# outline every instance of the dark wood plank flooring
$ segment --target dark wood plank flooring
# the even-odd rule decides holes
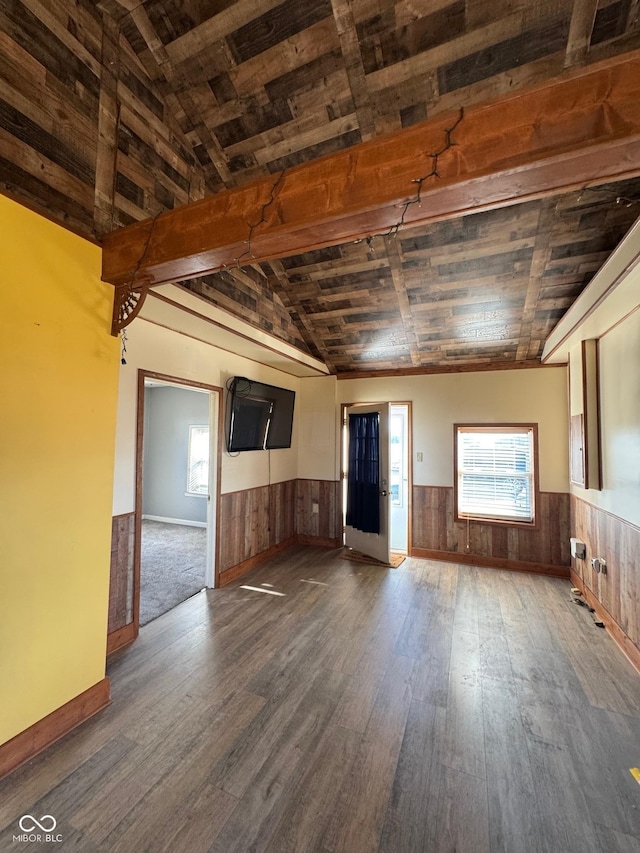
[[[628,770],[640,764],[640,677],[586,610],[571,603],[569,582],[544,577],[411,559],[395,570],[341,561],[338,552],[296,546],[228,588],[199,594],[144,628],[136,644],[110,660],[113,702],[109,708],[0,783],[0,850],[36,850],[38,844],[12,842],[20,815],[54,815],[64,841],[55,848],[78,853],[242,853],[246,851],[343,853],[467,853],[579,853],[640,851],[640,788]],[[285,594],[278,596],[242,589],[242,583]]]

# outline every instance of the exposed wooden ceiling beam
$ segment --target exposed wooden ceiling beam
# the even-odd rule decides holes
[[[542,275],[551,255],[552,249],[548,236],[551,231],[555,217],[555,204],[547,202],[541,210],[538,222],[537,234],[531,263],[529,280],[524,307],[522,313],[519,343],[516,357],[519,361],[537,357],[538,353],[530,354],[532,331],[536,308],[538,304],[541,287],[543,282]]]
[[[362,140],[367,140],[373,137],[375,129],[374,118],[366,84],[364,68],[360,51],[359,40],[351,3],[346,0],[331,0],[338,36],[355,107],[358,119],[358,124]]]
[[[565,57],[565,67],[573,66],[583,61],[588,51],[598,6],[598,0],[574,0],[572,15]]]
[[[403,224],[412,225],[495,208],[573,188],[640,175],[640,50],[577,71],[532,89],[468,109],[451,138],[453,145],[435,161],[433,153],[441,150],[456,116],[442,116],[293,168],[280,175],[260,179],[238,188],[230,189],[107,235],[104,241],[103,279],[117,285],[128,285],[135,279],[154,284],[191,278],[229,266],[281,257],[394,229],[404,215]],[[436,165],[438,174],[422,182],[420,203],[406,204],[417,196],[416,178],[429,175]]]
[[[412,365],[418,366],[421,362],[418,342],[402,267],[402,258],[397,241],[390,237],[385,237],[385,248],[389,261],[389,265],[394,287],[398,300],[398,304],[407,340]]]
[[[202,144],[206,149],[214,167],[225,186],[233,186],[235,182],[229,170],[227,161],[223,152],[216,139],[199,117],[198,111],[193,103],[190,93],[182,74],[172,63],[168,53],[156,31],[143,5],[139,5],[131,10],[131,17],[148,47],[150,53],[160,70],[169,85],[179,84],[176,97]]]

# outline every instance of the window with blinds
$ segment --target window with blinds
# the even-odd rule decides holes
[[[187,495],[207,495],[209,479],[209,426],[189,425],[187,488]]]
[[[469,518],[526,523],[533,523],[535,516],[535,447],[533,426],[495,426],[490,427],[456,426],[457,514],[459,518]]]

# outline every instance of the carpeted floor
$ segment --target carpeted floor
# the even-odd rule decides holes
[[[140,615],[140,625],[144,625],[204,588],[205,584],[206,542],[206,529],[146,520],[142,521],[142,535]]]

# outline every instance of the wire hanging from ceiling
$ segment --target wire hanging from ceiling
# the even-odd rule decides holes
[[[462,121],[464,116],[464,108],[461,107],[456,122],[449,128],[445,128],[445,141],[443,147],[437,151],[430,153],[431,163],[431,170],[419,178],[413,178],[412,182],[418,185],[416,197],[404,203],[401,217],[399,221],[392,226],[383,236],[395,236],[404,225],[406,216],[410,207],[414,205],[420,205],[422,201],[422,192],[424,183],[431,177],[441,177],[438,168],[440,157],[457,143],[452,139],[452,135]]]
[[[240,255],[233,260],[232,268],[240,268],[240,263],[244,258],[253,259],[252,243],[254,232],[259,226],[268,222],[266,212],[272,204],[276,201],[277,193],[279,187],[283,181],[286,170],[282,169],[271,188],[269,198],[263,203],[260,213],[260,218],[254,222],[248,222],[249,231],[247,239],[245,242],[247,249]],[[220,272],[229,269],[229,266],[225,264],[221,268]]]

